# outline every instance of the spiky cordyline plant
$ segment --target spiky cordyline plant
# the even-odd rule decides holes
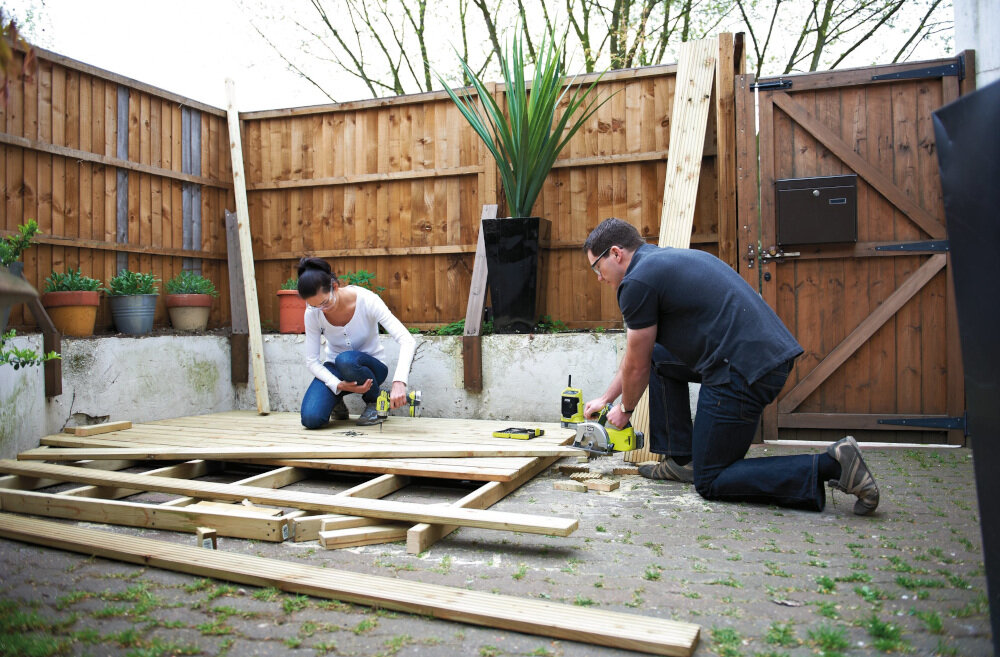
[[[529,90],[525,75],[524,53],[520,29],[509,46],[507,57],[500,60],[505,89],[507,112],[506,116],[481,80],[465,61],[459,58],[466,75],[471,80],[479,101],[473,100],[471,91],[459,94],[452,90],[438,74],[439,80],[462,114],[482,139],[496,161],[510,212],[512,217],[528,217],[543,184],[559,153],[579,129],[610,97],[601,100],[592,94],[600,76],[588,86],[563,81],[564,72],[561,57],[565,44],[565,37],[557,44],[551,32],[545,36],[537,52],[534,76]],[[556,110],[568,96],[565,109],[557,121]]]

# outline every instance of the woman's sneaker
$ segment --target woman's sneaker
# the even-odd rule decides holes
[[[361,414],[356,422],[357,425],[361,426],[365,426],[377,424],[381,421],[378,416],[375,403],[366,403],[365,409]]]
[[[829,482],[831,487],[848,494],[852,494],[858,497],[854,507],[854,513],[858,515],[866,515],[872,513],[877,507],[879,503],[879,491],[873,476],[863,460],[859,446],[853,437],[848,436],[828,446],[827,454],[833,458],[840,464],[842,471],[841,478]]]
[[[341,397],[337,402],[332,411],[332,420],[345,420],[349,419],[349,414],[348,409],[343,399]]]

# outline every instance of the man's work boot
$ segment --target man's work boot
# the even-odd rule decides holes
[[[827,454],[833,458],[840,464],[842,471],[841,477],[837,480],[831,480],[828,485],[847,494],[852,494],[858,497],[854,507],[854,513],[858,515],[866,515],[872,513],[877,507],[879,503],[879,491],[873,476],[863,460],[859,446],[853,437],[848,436],[828,446]]]
[[[345,420],[349,419],[349,413],[343,398],[337,400],[337,402],[332,411],[332,420]]]
[[[640,475],[646,478],[657,480],[671,480],[686,483],[693,483],[694,478],[692,465],[690,464],[683,466],[679,465],[672,457],[668,457],[656,464],[639,466],[638,470]]]
[[[365,409],[361,414],[356,422],[357,425],[361,426],[365,426],[377,424],[381,422],[377,413],[376,404],[374,403],[366,403]]]

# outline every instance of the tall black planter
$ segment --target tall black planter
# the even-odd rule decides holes
[[[488,277],[494,326],[494,331],[500,333],[526,333],[532,331],[538,318],[538,310],[543,301],[544,281],[539,272],[539,239],[548,239],[550,227],[549,220],[536,217],[518,218],[484,219],[482,223],[488,271]]]

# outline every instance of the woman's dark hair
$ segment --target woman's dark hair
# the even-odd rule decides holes
[[[319,292],[329,292],[332,287],[332,283],[336,278],[329,264],[322,259],[314,257],[303,257],[299,262],[297,269],[298,275],[297,291],[301,298],[306,299],[315,295]]]

